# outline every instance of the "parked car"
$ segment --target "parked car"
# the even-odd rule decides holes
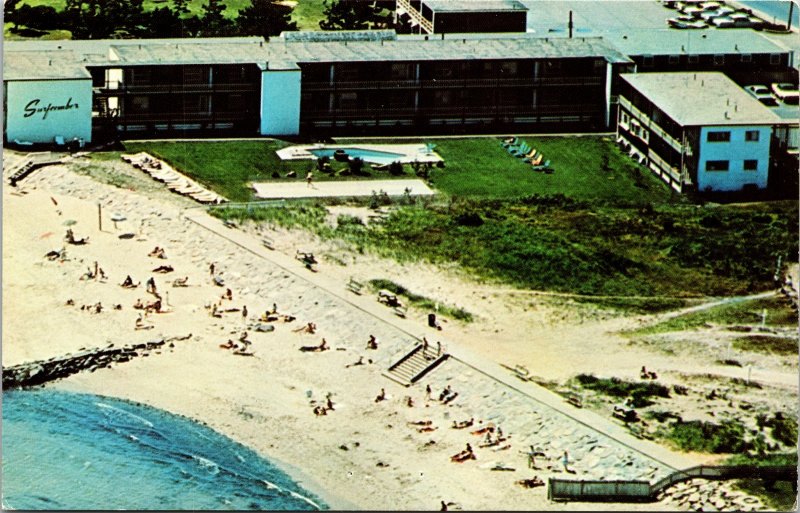
[[[706,23],[700,20],[694,18],[690,16],[679,16],[677,17],[668,19],[667,23],[670,27],[680,29],[701,29],[707,27]]]
[[[758,100],[763,104],[769,106],[776,106],[779,104],[772,95],[769,88],[763,85],[748,85],[743,88],[752,96]]]
[[[710,23],[718,28],[753,28],[761,26],[764,22],[758,18],[754,17],[750,17],[741,13],[732,13],[730,14],[712,19]]]
[[[797,105],[800,98],[800,91],[798,90],[798,86],[790,83],[772,83],[771,88],[772,92],[782,101],[787,104],[793,105]]]
[[[700,14],[700,18],[707,22],[715,18],[726,16],[736,11],[732,8],[727,6],[722,6],[716,9],[705,11]]]

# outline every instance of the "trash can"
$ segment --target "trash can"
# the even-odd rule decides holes
[[[431,327],[435,328],[437,327],[436,316],[434,313],[429,313],[428,316],[428,326]]]

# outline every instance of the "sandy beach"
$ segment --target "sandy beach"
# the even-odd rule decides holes
[[[714,363],[727,339],[681,339],[682,350],[671,354],[649,344],[635,344],[618,332],[655,322],[655,316],[627,316],[578,304],[563,296],[532,293],[470,280],[456,271],[423,264],[399,264],[320,241],[304,233],[254,227],[227,228],[198,205],[167,190],[127,164],[77,158],[67,164],[42,168],[16,188],[3,188],[3,365],[8,366],[110,344],[121,345],[171,337],[188,337],[148,357],[74,375],[48,387],[117,397],[147,404],[198,420],[269,458],[335,509],[439,509],[442,500],[453,509],[574,510],[593,508],[592,504],[548,502],[545,487],[526,489],[514,483],[523,478],[564,476],[560,456],[568,449],[575,479],[658,479],[673,470],[714,460],[706,455],[681,454],[633,436],[607,418],[586,409],[572,411],[559,396],[531,382],[521,383],[499,365],[523,365],[541,381],[562,381],[581,372],[635,379],[642,364],[659,371],[661,383],[695,385],[700,392],[719,386],[712,378],[744,378],[748,370]],[[413,310],[402,320],[368,293],[357,297],[344,286],[351,277],[361,281],[377,278],[392,279],[415,292],[474,312],[477,321],[469,324],[445,318],[442,332],[426,326],[425,312]],[[780,409],[797,414],[797,358],[738,355],[763,388],[736,392],[765,411]],[[381,375],[424,336],[454,356],[409,389]],[[143,316],[138,330],[136,301],[152,302],[155,296],[144,289],[152,276],[164,311]],[[603,508],[645,511],[689,509],[688,505],[665,501],[648,504],[603,504]],[[500,426],[507,439],[501,444],[480,448],[484,436],[470,433],[489,425]],[[269,322],[274,331],[257,332],[258,317],[274,308],[295,320]],[[313,251],[320,261],[317,274],[306,270],[293,256],[298,249]],[[238,341],[246,330],[250,357],[219,346]],[[449,460],[470,442],[478,459],[456,464]],[[526,449],[533,444],[543,450],[536,470],[527,468]],[[711,406],[684,399],[683,408],[700,419]],[[72,246],[63,241],[67,227],[89,244]],[[437,399],[446,386],[459,394],[449,404]],[[65,261],[47,260],[44,254],[66,247]],[[324,337],[331,350],[316,353],[299,349],[319,345]],[[106,277],[81,279],[96,263]],[[453,422],[473,418],[473,428],[452,429]],[[318,416],[313,408],[325,405],[329,396],[334,409]],[[709,494],[735,493],[715,482]],[[764,509],[760,502],[747,501],[742,510]],[[262,247],[262,234],[274,241],[274,251]],[[315,334],[297,331],[308,323],[316,324]],[[129,274],[138,288],[119,286]],[[370,335],[377,337],[378,349],[366,348]],[[165,259],[149,255],[156,247],[163,248]],[[171,266],[171,273],[153,272],[160,266]],[[186,277],[186,288],[172,285]],[[98,203],[103,227],[98,227]]]

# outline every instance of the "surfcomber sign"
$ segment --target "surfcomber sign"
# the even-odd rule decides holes
[[[72,103],[72,96],[62,105],[54,105],[50,102],[45,106],[41,106],[41,99],[34,99],[27,103],[27,104],[24,108],[24,118],[29,118],[40,113],[43,120],[47,119],[48,114],[52,112],[62,111],[77,110],[79,107],[78,103]]]

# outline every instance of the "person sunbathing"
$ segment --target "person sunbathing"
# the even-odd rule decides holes
[[[146,291],[149,293],[153,294],[157,294],[157,289],[154,278],[152,277],[151,277],[147,280],[146,285]]]
[[[166,259],[165,253],[163,248],[156,246],[148,255],[148,256],[162,259]]]
[[[355,363],[348,364],[344,367],[347,368],[348,368],[352,366],[357,366],[364,365],[363,356],[360,356],[358,361],[354,362]]]
[[[137,288],[139,284],[138,283],[134,284],[132,277],[129,275],[127,275],[125,280],[120,284],[121,287],[130,289]]]
[[[325,351],[330,349],[327,344],[327,341],[323,338],[321,343],[317,346],[302,346],[299,350],[306,352],[320,352]]]
[[[88,243],[89,237],[85,237],[80,239],[76,239],[73,232],[71,228],[68,228],[66,232],[65,239],[67,243],[74,245],[82,245]]]
[[[476,435],[480,435],[489,432],[494,432],[494,428],[495,429],[493,425],[489,425],[485,427],[471,432],[471,434]]]
[[[230,288],[227,288],[225,293],[222,295],[222,299],[225,300],[232,300],[233,296],[232,291]]]
[[[220,344],[219,347],[225,349],[233,349],[239,347],[230,339],[229,338],[225,344]]]
[[[142,330],[153,329],[154,327],[155,326],[145,324],[144,321],[142,314],[139,314],[139,315],[135,322],[135,329],[138,330]]]
[[[251,342],[248,338],[249,335],[247,331],[244,331],[239,337],[239,341],[245,344],[251,344]]]
[[[412,407],[414,406],[414,402],[411,396],[407,396],[406,400],[406,404],[408,407]]]
[[[52,250],[45,254],[45,258],[52,261],[56,260],[62,257],[63,248],[61,251],[53,250]]]
[[[431,432],[437,430],[438,428],[434,426],[428,426],[417,429],[417,431],[420,433],[427,432]]]
[[[515,482],[525,488],[533,488],[545,485],[544,481],[539,478],[537,475],[532,478],[528,479],[523,479]]]
[[[162,303],[160,299],[156,299],[154,302],[150,303],[145,306],[145,312],[149,312],[153,311],[156,313],[162,313]]]
[[[172,286],[175,287],[188,287],[188,276],[181,278],[177,278],[173,281]]]
[[[382,387],[381,390],[380,394],[376,397],[374,402],[378,403],[379,402],[386,400],[386,394],[384,389]]]
[[[324,407],[320,406],[316,406],[313,411],[314,411],[315,415],[320,416],[327,415],[327,411]]]
[[[452,428],[457,429],[463,429],[472,426],[474,423],[474,418],[470,418],[469,420],[465,421],[456,422],[454,419],[453,423]]]
[[[374,335],[370,335],[368,340],[366,349],[376,350],[378,349],[378,345],[376,339]]]
[[[425,420],[423,421],[418,421],[408,422],[409,426],[410,425],[429,426],[432,425],[432,420]]]
[[[443,401],[445,397],[451,394],[451,389],[449,385],[447,385],[444,390],[440,393],[439,397],[439,401]]]
[[[444,399],[443,404],[448,404],[453,401],[459,396],[458,392],[453,392],[453,393]]]
[[[332,394],[328,393],[326,396],[326,408],[329,410],[334,411],[334,404],[332,401]]]
[[[142,310],[145,308],[145,304],[142,302],[141,298],[138,298],[136,302],[133,306],[134,309]]]
[[[161,273],[168,273],[174,271],[174,268],[170,265],[162,265],[152,270],[152,272]]]
[[[249,352],[244,348],[238,348],[233,351],[233,354],[243,356],[254,356],[254,352]]]
[[[455,455],[451,456],[451,461],[456,462],[462,462],[466,461],[470,459],[477,459],[469,443],[467,443],[466,449]]]
[[[295,332],[302,332],[312,334],[314,334],[316,330],[316,325],[312,322],[308,322],[307,325],[294,330],[292,331]]]

